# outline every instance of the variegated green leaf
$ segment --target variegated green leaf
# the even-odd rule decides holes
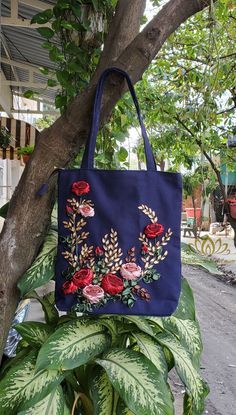
[[[56,370],[43,370],[37,373],[35,371],[36,352],[32,352],[27,356],[21,362],[7,372],[5,376],[0,383],[0,401],[1,415],[8,415],[16,412],[19,407],[21,411],[33,406],[38,402],[43,399],[63,380],[63,376]]]
[[[168,371],[164,353],[162,347],[151,337],[143,333],[139,332],[133,334],[136,339],[141,352],[154,364],[165,380],[166,381],[167,381]]]
[[[21,411],[16,415],[64,415],[64,410],[65,402],[62,389],[60,385],[56,388],[49,394],[35,405],[26,410]]]
[[[198,254],[192,246],[191,248],[188,244],[182,243],[181,244],[181,259],[183,264],[185,264],[194,265],[198,267],[203,268],[209,272],[210,273],[217,275],[222,275],[222,271],[220,271],[217,267],[217,266],[216,262],[208,257]]]
[[[191,356],[191,359],[195,368],[199,368],[200,362],[200,357],[202,350],[202,343],[199,325],[197,321],[177,319],[176,317],[172,316],[171,317],[163,318],[164,327],[170,331],[174,334],[177,335],[181,343],[189,352]]]
[[[93,415],[111,415],[113,409],[114,393],[113,388],[107,375],[105,371],[99,367],[94,369],[89,383],[90,385],[90,393],[93,403]]]
[[[171,352],[174,358],[175,362],[175,367],[178,374],[180,378],[185,385],[194,402],[195,407],[199,414],[201,414],[203,410],[204,406],[204,401],[209,391],[206,384],[197,371],[194,367],[191,361],[190,355],[175,336],[169,333],[161,333],[156,336],[157,341],[162,345],[168,348]]]
[[[45,240],[43,247],[41,251],[31,266],[26,272],[19,280],[17,284],[22,296],[23,296],[28,292],[33,290],[43,285],[54,277],[54,265],[56,254],[57,240],[58,236],[57,232],[51,230],[48,234]]]
[[[51,292],[42,297],[39,296],[36,292],[37,291],[34,291],[27,293],[27,298],[34,299],[35,299],[40,302],[44,312],[46,323],[50,325],[51,324],[53,325],[57,323],[59,319],[59,314],[55,306],[55,302],[54,300],[55,296],[55,292]]]
[[[39,352],[37,362],[37,371],[47,367],[54,368],[61,368],[65,370],[72,369],[88,362],[105,350],[110,345],[110,338],[106,333],[104,326],[97,322],[95,322],[89,319],[77,319],[77,320],[66,323],[52,334],[44,344]]]
[[[165,381],[153,363],[142,354],[136,351],[125,349],[114,349],[104,355],[102,359],[97,359],[96,362],[102,366],[106,371],[111,382],[121,397],[125,402],[128,408],[137,415],[173,415],[173,407],[170,392]]]
[[[185,278],[181,278],[181,292],[179,302],[176,310],[174,314],[173,315],[177,318],[193,320],[195,320],[195,306],[193,294],[192,290],[188,282]]]
[[[145,318],[141,316],[126,315],[122,316],[127,320],[133,323],[141,330],[145,333],[150,335],[154,335],[154,332],[151,326]]]
[[[159,332],[163,330],[163,325],[162,318],[160,317],[155,317],[149,316],[145,318],[153,328],[153,329],[156,335],[157,332]]]
[[[135,415],[130,409],[126,407],[125,403],[120,399],[119,399],[116,410],[116,415]]]
[[[52,332],[52,328],[46,324],[39,322],[35,322],[28,321],[18,324],[17,323],[14,327],[22,337],[29,344],[35,347],[39,347],[45,342],[48,337]]]

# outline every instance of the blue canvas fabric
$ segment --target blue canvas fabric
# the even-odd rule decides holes
[[[102,74],[96,90],[91,131],[83,159],[81,169],[60,170],[58,180],[58,218],[59,238],[56,268],[56,303],[59,310],[67,311],[74,309],[81,312],[97,314],[124,314],[166,316],[173,313],[178,303],[181,281],[180,238],[181,205],[182,201],[182,182],[180,174],[156,171],[155,163],[140,112],[138,102],[129,76],[118,68],[110,68]],[[102,170],[93,168],[93,163],[97,132],[99,127],[99,119],[103,87],[107,76],[112,72],[118,73],[126,78],[136,107],[144,141],[147,164],[147,170],[132,171],[122,170]]]

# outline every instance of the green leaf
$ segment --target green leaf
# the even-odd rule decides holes
[[[114,393],[113,388],[105,371],[99,367],[100,368],[93,369],[91,378],[89,382],[90,388],[90,395],[92,399],[93,403],[94,410],[93,415],[108,415],[112,414],[113,404],[113,397]]]
[[[125,403],[120,399],[119,398],[116,410],[116,415],[135,415],[130,409],[126,407]]]
[[[181,243],[181,255],[182,263],[192,265],[198,266],[202,268],[215,275],[222,275],[222,273],[217,267],[217,265],[215,261],[207,257],[200,255],[191,247],[187,244],[183,243]]]
[[[19,280],[17,284],[22,296],[23,296],[28,292],[43,285],[49,281],[54,277],[54,263],[56,255],[57,243],[57,232],[51,230],[46,237],[43,247],[41,251],[32,265],[26,272]]]
[[[195,306],[193,294],[192,290],[188,282],[185,278],[181,278],[181,292],[179,301],[178,306],[174,314],[172,315],[177,318],[184,319],[195,320]]]
[[[156,340],[163,346],[169,349],[173,356],[175,361],[175,367],[178,374],[180,378],[185,385],[189,394],[192,398],[196,409],[196,414],[202,414],[204,408],[204,404],[205,398],[209,392],[208,386],[201,377],[194,367],[191,361],[190,355],[181,344],[176,337],[169,333],[161,333],[156,336]]]
[[[53,13],[52,9],[47,9],[42,12],[38,13],[33,16],[31,20],[31,24],[37,23],[38,24],[44,24],[48,22],[53,17]]]
[[[143,333],[136,332],[138,333],[133,333],[141,352],[154,364],[165,380],[166,382],[167,380],[168,372],[168,368],[166,362],[164,353],[162,347],[151,337]]]
[[[198,369],[200,365],[200,357],[203,348],[202,343],[199,325],[197,321],[177,319],[176,317],[172,316],[171,317],[163,318],[164,327],[178,337],[182,345],[187,349],[191,356],[194,367]]]
[[[123,147],[121,147],[117,153],[118,160],[121,162],[127,161],[126,160],[128,156],[128,151]]]
[[[52,328],[44,323],[39,322],[35,322],[28,321],[14,325],[14,327],[24,340],[30,345],[34,347],[39,347],[45,342],[52,331]]]
[[[35,92],[31,90],[26,90],[28,91],[25,91],[23,95],[25,96],[23,97],[30,99],[34,97],[35,93]]]
[[[34,291],[28,293],[26,297],[28,298],[35,299],[41,303],[45,316],[46,323],[50,325],[51,324],[53,325],[57,323],[59,318],[59,314],[57,310],[54,305],[55,303],[55,293],[51,292],[42,297],[41,297]]]
[[[95,361],[104,368],[113,386],[125,402],[129,409],[137,415],[142,415],[146,414],[151,415],[172,415],[174,412],[170,392],[165,381],[157,369],[145,356],[138,352],[126,349],[114,349],[104,355],[102,359],[98,359]]]
[[[47,85],[50,87],[54,87],[58,85],[57,81],[53,79],[48,79],[47,81]]]
[[[21,411],[16,415],[64,415],[64,412],[65,402],[62,389],[60,385],[59,385],[49,394],[42,400],[40,401],[35,405],[26,410]]]
[[[43,28],[39,28],[35,29],[40,33],[40,35],[43,37],[47,39],[51,39],[54,35],[54,31],[51,29],[47,27],[41,27]]]
[[[7,202],[7,203],[2,206],[1,205],[0,212],[0,217],[6,218],[9,207],[9,202]]]
[[[155,334],[150,324],[146,321],[144,317],[140,316],[124,315],[123,318],[135,324],[139,329],[140,330],[144,331],[143,332],[152,336]]]
[[[35,371],[36,352],[32,352],[26,356],[21,362],[9,370],[0,382],[0,401],[1,415],[8,415],[16,412],[17,409],[24,410],[29,408],[47,396],[63,379],[63,375],[54,370],[44,370],[37,373]]]
[[[80,319],[66,323],[52,334],[44,344],[39,352],[37,363],[37,371],[47,367],[54,368],[61,368],[64,370],[72,369],[88,362],[105,350],[110,345],[109,337],[106,333],[104,327],[99,323],[86,319]]]
[[[49,73],[49,69],[46,67],[39,67],[40,72],[45,75],[48,75]]]
[[[98,11],[98,0],[92,0],[93,8],[94,6],[95,11]]]

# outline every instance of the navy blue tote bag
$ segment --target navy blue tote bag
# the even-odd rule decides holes
[[[178,303],[181,281],[180,238],[180,230],[182,191],[181,174],[157,171],[151,148],[142,119],[136,95],[128,74],[117,68],[111,68],[104,71],[99,80],[96,91],[90,135],[80,169],[60,170],[58,178],[58,190],[59,194],[58,211],[59,239],[56,266],[56,303],[59,310],[65,311],[74,310],[85,313],[102,314],[126,314],[160,316],[167,316],[174,312]],[[100,110],[104,83],[109,74],[115,72],[126,78],[136,108],[144,142],[147,170],[102,170],[94,168],[94,154],[99,124]]]

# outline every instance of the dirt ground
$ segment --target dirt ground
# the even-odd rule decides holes
[[[187,266],[183,266],[183,274],[188,280],[194,292],[197,314],[200,323],[204,347],[201,365],[201,374],[207,380],[210,387],[210,393],[206,403],[205,414],[214,415],[236,415],[236,309],[236,287],[224,283],[208,273],[195,267]],[[172,379],[176,397],[176,415],[182,415],[182,395],[183,389],[177,377],[173,374]]]

